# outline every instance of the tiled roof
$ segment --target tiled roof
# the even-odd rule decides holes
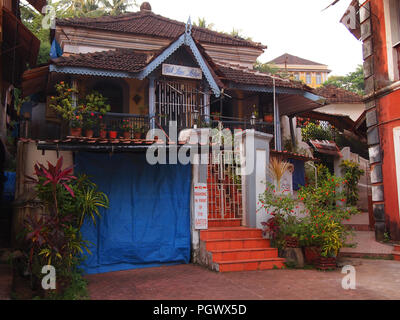
[[[113,50],[91,53],[72,55],[64,57],[60,57],[52,60],[52,63],[61,67],[76,67],[100,69],[114,71],[131,72],[133,73],[141,71],[150,61],[155,56],[156,52],[142,52],[129,49],[116,49],[118,50]]]
[[[324,66],[324,64],[319,63],[315,62],[305,59],[286,53],[268,62],[268,63],[280,65],[286,64],[291,65],[315,65]]]
[[[154,37],[171,39],[176,38],[182,34],[185,30],[186,25],[185,23],[174,20],[155,14],[151,11],[147,10],[142,10],[137,12],[129,13],[117,16],[104,16],[96,18],[79,18],[57,19],[57,26],[64,26],[77,27],[110,31],[150,36]],[[258,48],[259,49],[265,49],[266,47],[259,43],[257,43],[204,28],[193,26],[192,31],[192,36],[198,41],[202,43],[206,43],[235,46]]]
[[[217,66],[220,75],[224,81],[229,81],[240,84],[247,85],[264,86],[273,87],[273,79],[270,75],[253,70],[243,67],[235,65],[223,64],[218,63]],[[281,87],[299,89],[304,89],[308,91],[313,90],[299,81],[295,81],[287,79],[279,78],[278,76],[274,76],[276,80],[275,79],[275,83],[277,87]]]
[[[362,96],[359,95],[353,92],[331,85],[327,86],[323,86],[316,89],[315,88],[315,93],[326,98],[328,104],[341,103],[362,103]]]

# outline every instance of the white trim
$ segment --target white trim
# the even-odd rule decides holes
[[[399,24],[399,7],[398,0],[384,0],[384,14],[386,34],[387,59],[388,63],[388,77],[390,81],[394,81],[399,79],[399,72],[398,68],[397,55],[395,50],[394,45],[400,41]]]
[[[400,127],[397,127],[393,129],[394,144],[395,158],[395,166],[397,181],[397,193],[398,199],[399,211],[400,213]]]

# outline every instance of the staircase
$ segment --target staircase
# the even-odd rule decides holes
[[[273,269],[277,268],[280,269],[284,268],[284,259],[278,258],[278,250],[270,247],[270,241],[262,237],[262,230],[258,229],[253,229],[240,226],[241,219],[224,219],[218,220],[214,219],[209,221],[209,230],[200,231],[200,244],[202,260],[211,270],[222,272],[249,271]]]

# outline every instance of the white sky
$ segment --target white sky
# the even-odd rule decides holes
[[[153,12],[169,18],[186,22],[191,15],[192,21],[197,21],[197,17],[206,18],[206,22],[215,24],[214,29],[229,32],[234,28],[241,30],[242,35],[251,37],[255,41],[268,46],[265,52],[259,59],[263,62],[267,62],[286,52],[310,60],[328,65],[332,71],[331,75],[344,75],[355,70],[358,64],[362,64],[362,49],[361,44],[339,21],[345,12],[351,0],[343,0],[323,12],[321,11],[334,0],[204,0],[149,0]],[[137,0],[140,5],[142,0]]]

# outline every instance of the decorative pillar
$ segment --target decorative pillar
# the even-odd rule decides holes
[[[155,84],[155,79],[153,78],[149,78],[149,111],[150,125],[150,129],[155,129],[155,123],[156,107]]]

